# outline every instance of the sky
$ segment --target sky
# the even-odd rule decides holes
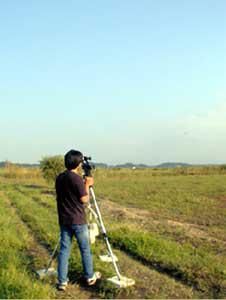
[[[95,0],[89,1],[63,0],[12,0],[0,2],[0,161],[9,160],[13,162],[36,163],[44,156],[63,154],[71,149],[76,149],[92,157],[94,161],[112,164],[131,162],[135,163],[156,164],[164,162],[211,163],[226,163],[226,0],[220,0]]]

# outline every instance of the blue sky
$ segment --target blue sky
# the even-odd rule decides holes
[[[169,161],[181,161],[191,163],[226,163],[226,0],[155,0],[91,1],[13,0],[0,2],[0,129],[0,161],[7,159],[16,162],[37,162],[45,155],[63,154],[72,147],[92,156],[95,161],[110,163],[132,162],[153,164]]]

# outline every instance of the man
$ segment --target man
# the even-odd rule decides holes
[[[73,236],[75,235],[80,251],[83,266],[84,276],[88,285],[94,285],[101,276],[99,272],[93,272],[93,262],[90,248],[88,228],[85,215],[84,204],[89,203],[89,187],[94,185],[93,177],[86,177],[84,182],[78,173],[83,161],[83,154],[80,152],[75,150],[71,150],[64,156],[66,170],[57,176],[56,183],[57,205],[59,222],[61,234],[60,251],[58,258],[58,289],[64,291],[66,288],[68,280],[67,273],[68,275],[68,262],[70,254],[71,245]]]

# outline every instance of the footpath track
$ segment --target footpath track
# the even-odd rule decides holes
[[[0,240],[1,238],[0,257],[0,298],[47,298],[45,299],[54,298],[55,290],[48,284],[43,284],[38,280],[32,271],[32,267],[34,264],[34,257],[30,251],[30,246],[33,245],[33,240],[26,228],[12,207],[9,200],[0,189],[0,203],[1,219],[0,223],[1,233]]]
[[[143,264],[139,261],[131,257],[122,251],[114,250],[119,258],[119,264],[121,272],[128,277],[134,278],[136,281],[136,286],[127,290],[125,290],[118,294],[113,291],[107,294],[104,289],[96,290],[91,292],[84,289],[80,290],[76,279],[73,281],[77,284],[78,289],[72,293],[71,289],[76,287],[74,285],[68,289],[68,297],[73,299],[73,294],[84,292],[84,297],[81,295],[79,298],[105,297],[111,295],[118,298],[197,298],[199,294],[190,287],[183,284],[175,279],[171,278],[165,274],[160,273]],[[43,227],[37,222],[36,218],[38,214],[47,211],[52,218],[56,218],[55,211],[53,203],[43,200],[41,196],[36,195],[32,196],[19,188],[17,188],[15,193],[9,196],[11,203],[17,211],[17,213],[30,231],[37,243],[40,244],[42,235],[38,234],[43,231]],[[48,240],[44,250],[48,253],[49,245]],[[104,249],[100,241],[100,245],[99,249]],[[104,268],[109,268],[109,266],[105,264]],[[26,208],[29,202],[30,207]],[[94,255],[99,251],[94,251]]]
[[[124,206],[114,202],[107,199],[101,198],[101,207],[104,212],[107,212],[107,216],[117,220],[118,219],[130,221],[138,225],[147,230],[153,229],[152,225],[157,226],[162,224],[166,227],[170,227],[173,229],[182,229],[184,234],[191,239],[198,238],[214,243],[219,242],[226,246],[226,240],[221,240],[214,237],[207,233],[202,227],[197,225],[170,219],[159,220],[159,215],[158,218],[149,211],[139,208],[128,208]]]

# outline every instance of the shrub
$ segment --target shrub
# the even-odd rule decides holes
[[[55,156],[50,156],[42,158],[42,159],[40,162],[40,168],[42,172],[44,178],[50,183],[54,183],[57,176],[57,175],[65,169],[63,156],[59,155]]]

